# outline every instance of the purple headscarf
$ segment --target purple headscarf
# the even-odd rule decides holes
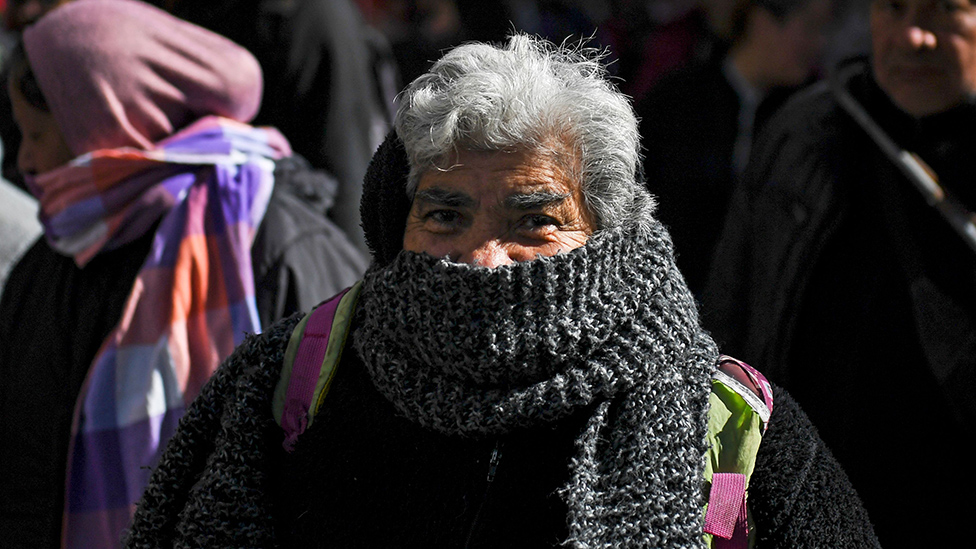
[[[263,84],[260,66],[249,52],[226,38],[176,18],[157,8],[136,0],[80,0],[55,9],[25,31],[23,38],[28,60],[68,146],[76,156],[100,149],[127,147],[149,150],[158,142],[204,116],[215,115],[247,123],[256,115],[260,104]]]

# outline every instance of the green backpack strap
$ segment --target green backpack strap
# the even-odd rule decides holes
[[[768,382],[757,370],[742,362],[724,355],[719,358],[719,366],[713,375],[707,435],[709,446],[704,476],[709,495],[705,510],[705,540],[713,549],[746,549],[754,544],[754,534],[746,503],[746,495],[762,436],[768,424],[773,405],[772,392]]]
[[[346,343],[361,285],[361,281],[332,298],[323,302],[304,317],[294,329],[288,343],[278,383],[273,396],[272,409],[275,420],[285,432],[283,445],[286,451],[292,452],[297,439],[312,423],[328,391]]]

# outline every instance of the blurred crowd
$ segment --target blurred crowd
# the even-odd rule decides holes
[[[392,129],[402,90],[450,48],[472,41],[499,42],[516,31],[604,50],[608,73],[636,110],[641,138],[643,180],[656,201],[656,216],[670,232],[678,265],[701,311],[702,322],[724,351],[757,367],[796,398],[850,477],[885,547],[941,547],[957,542],[972,504],[967,495],[962,445],[976,417],[976,250],[973,126],[976,117],[976,6],[957,0],[145,0],[170,14],[230,39],[257,60],[260,98],[247,98],[217,87],[252,70],[233,57],[223,67],[174,65],[192,84],[159,84],[151,74],[138,82],[135,105],[175,104],[133,113],[114,96],[81,99],[117,80],[113,55],[132,59],[134,71],[166,65],[194,33],[174,24],[173,37],[130,37],[105,49],[106,60],[89,63],[76,42],[64,41],[78,61],[58,61],[49,37],[30,36],[34,23],[72,0],[0,0],[3,86],[0,90],[0,292],[0,537],[18,546],[53,546],[90,511],[73,500],[81,469],[96,462],[76,409],[98,406],[99,385],[90,372],[105,361],[125,361],[135,327],[182,342],[169,350],[188,371],[181,387],[187,402],[240,340],[220,331],[256,331],[322,301],[363,276],[371,253],[360,219],[364,177],[377,148]],[[202,286],[227,288],[219,306],[234,323],[149,321],[139,312],[163,301],[180,309],[180,251],[190,240],[169,213],[141,223],[145,210],[102,205],[100,228],[73,232],[90,200],[111,203],[109,174],[132,169],[101,150],[157,149],[173,157],[214,152],[213,127],[221,130],[220,150],[241,151],[253,160],[253,208],[238,217],[201,218],[200,227],[244,222],[246,239],[228,244],[233,259],[208,257],[187,270],[220,264],[239,275]],[[37,112],[56,121],[65,137],[63,155],[48,165],[39,157]],[[149,155],[128,162],[160,162],[170,182],[200,171]],[[171,255],[174,291],[146,266],[153,258]],[[79,134],[97,132],[102,115],[119,135],[98,144]],[[83,179],[94,190],[82,197],[58,189]],[[41,374],[30,368],[38,363],[61,364]],[[136,471],[128,482],[141,488],[147,478]],[[262,192],[262,177],[275,179],[274,191]],[[172,434],[175,420],[154,426]],[[161,404],[168,411],[186,403]]]
[[[847,0],[770,4],[715,0],[703,2],[680,0],[598,2],[590,0],[475,1],[455,0],[360,0],[334,3],[239,0],[196,5],[185,1],[150,1],[184,19],[220,33],[245,47],[257,57],[265,74],[265,98],[253,123],[274,125],[289,138],[296,151],[335,182],[329,215],[365,252],[358,216],[361,180],[372,153],[388,129],[400,87],[422,74],[443,51],[467,41],[499,41],[517,29],[558,43],[586,41],[587,46],[606,49],[608,68],[622,91],[633,99],[645,124],[653,121],[654,131],[645,128],[649,178],[661,181],[656,193],[673,207],[672,223],[688,206],[686,193],[672,192],[672,185],[687,177],[711,188],[701,204],[706,222],[717,226],[733,175],[743,169],[752,134],[792,91],[815,80],[840,59],[868,52],[865,1]],[[2,51],[11,51],[20,30],[64,0],[10,0],[3,9]],[[9,152],[3,159],[3,178],[24,190],[14,157],[20,137],[9,115],[0,120],[0,133]],[[711,248],[717,227],[685,232],[679,222],[671,226],[676,238],[698,248]],[[737,65],[748,65],[746,79],[727,80],[720,72],[724,59],[734,53]],[[681,265],[697,290],[707,262],[700,258],[683,260]],[[747,24],[749,10],[774,15],[774,24]]]

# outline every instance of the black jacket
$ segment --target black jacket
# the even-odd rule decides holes
[[[850,476],[875,523],[882,544],[891,547],[935,546],[960,540],[958,526],[973,507],[958,486],[957,440],[972,432],[976,329],[976,258],[837,102],[827,83],[810,89],[782,109],[759,139],[742,185],[736,190],[703,299],[704,323],[726,351],[763,367],[770,380],[783,384],[798,400]],[[862,62],[851,77],[834,81],[846,88],[898,144],[920,155],[971,210],[975,207],[976,139],[972,131],[976,107],[965,104],[946,113],[916,120],[898,110],[872,80],[869,65]]]
[[[271,416],[271,394],[279,376],[286,343],[298,319],[297,315],[246,341],[229,358],[194,403],[153,476],[137,512],[128,546],[261,547],[544,547],[557,546],[566,536],[566,509],[556,491],[567,481],[576,438],[587,414],[573,416],[550,427],[530,429],[499,438],[461,438],[437,434],[400,417],[375,388],[355,352],[344,353],[327,396],[311,428],[300,437],[292,455],[282,450],[283,433]],[[863,509],[845,476],[804,415],[786,393],[775,388],[774,413],[757,458],[749,495],[760,548],[830,547],[835,548],[878,547]]]
[[[363,364],[354,356],[342,364],[324,406],[311,429],[300,438],[295,453],[284,457],[273,469],[280,477],[276,523],[282,547],[558,547],[567,537],[566,509],[557,492],[569,479],[570,458],[577,452],[574,443],[588,415],[583,412],[554,426],[531,429],[500,438],[470,440],[433,433],[398,416],[390,403],[374,389]],[[759,548],[832,547],[874,547],[873,531],[849,482],[796,403],[784,392],[774,387],[776,401],[770,427],[764,437],[750,486],[749,505],[755,517]]]
[[[658,198],[657,216],[667,226],[675,245],[676,259],[689,287],[697,296],[701,294],[738,174],[734,165],[735,149],[740,131],[747,145],[751,144],[749,137],[758,133],[776,110],[795,92],[796,88],[775,88],[761,98],[749,123],[751,128],[742,127],[742,99],[731,84],[723,66],[727,58],[724,51],[716,51],[712,57],[703,62],[677,70],[661,79],[636,107],[645,154],[643,164],[648,190]]]
[[[0,534],[4,547],[59,547],[66,460],[73,411],[79,390],[97,351],[118,320],[133,283],[151,245],[154,230],[145,236],[119,249],[97,255],[83,270],[77,267],[73,259],[54,252],[42,237],[25,255],[11,273],[0,301]],[[258,311],[263,327],[296,311],[306,309],[357,280],[365,268],[365,260],[339,229],[307,203],[329,199],[321,183],[299,158],[279,161],[275,189],[252,248]]]

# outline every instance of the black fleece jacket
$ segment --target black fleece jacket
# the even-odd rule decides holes
[[[566,537],[565,510],[556,490],[568,479],[568,461],[584,416],[574,416],[552,427],[531,429],[500,438],[466,439],[435,434],[396,415],[391,405],[376,391],[356,353],[345,353],[324,405],[311,428],[300,437],[293,455],[281,450],[283,434],[271,418],[270,401],[288,338],[299,317],[293,317],[246,341],[224,365],[189,411],[153,476],[136,516],[128,547],[262,547],[555,547]],[[845,476],[800,409],[784,391],[774,388],[776,403],[752,479],[749,502],[756,521],[759,548],[829,547],[842,548],[878,547],[868,518]]]

